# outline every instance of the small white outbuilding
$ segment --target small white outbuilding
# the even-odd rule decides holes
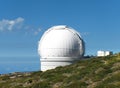
[[[97,51],[97,56],[105,56],[112,55],[114,53],[111,51],[103,51],[99,50],[101,51]]]

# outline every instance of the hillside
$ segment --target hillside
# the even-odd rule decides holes
[[[62,67],[57,67],[56,69],[45,71],[47,72],[40,72],[22,73],[14,73],[5,75],[1,75],[0,78],[0,88],[119,88],[120,86],[120,54],[116,54],[116,55],[104,57],[99,57],[91,58],[86,60],[82,60],[77,63],[68,66]]]

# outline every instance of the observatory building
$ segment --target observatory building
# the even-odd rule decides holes
[[[72,28],[69,27],[64,25],[59,25],[61,26],[54,26],[48,29],[43,35],[39,42],[38,47],[38,52],[40,56],[41,70],[41,71],[45,71],[51,69],[53,69],[59,66],[64,66],[69,65],[79,60],[83,57],[85,50],[85,46],[84,42],[79,33]]]

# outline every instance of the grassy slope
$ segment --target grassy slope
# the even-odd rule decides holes
[[[16,74],[6,75],[0,77],[0,88],[119,88],[120,86],[120,54],[111,56],[104,57],[100,57],[92,58],[88,60],[82,60],[75,64],[63,67],[57,67],[56,69],[45,71],[47,72],[42,72],[24,73],[20,73]]]

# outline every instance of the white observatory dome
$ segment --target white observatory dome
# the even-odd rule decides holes
[[[60,26],[54,26],[47,30],[43,35],[40,41],[39,42],[38,48],[38,52],[41,58],[40,57],[41,65],[41,71],[44,71],[50,69],[54,69],[55,67],[69,65],[79,60],[84,54],[85,49],[84,44],[84,42],[81,37],[80,34],[73,29],[69,27],[62,25]]]

